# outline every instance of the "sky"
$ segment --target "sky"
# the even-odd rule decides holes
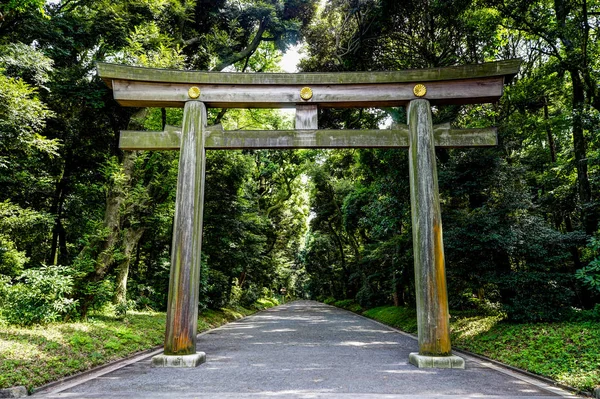
[[[298,71],[297,66],[300,60],[304,56],[300,52],[302,44],[298,44],[298,45],[290,47],[284,54],[280,62],[280,66],[281,66],[284,72],[293,73]]]

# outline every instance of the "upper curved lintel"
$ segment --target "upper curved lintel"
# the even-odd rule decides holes
[[[281,73],[250,73],[228,72],[188,71],[166,69],[147,68],[105,63],[97,63],[98,75],[106,82],[108,86],[112,88],[112,80],[149,82],[204,84],[268,85],[325,84],[330,85],[426,82],[480,78],[504,76],[506,82],[518,73],[521,62],[520,58],[478,64],[424,69],[415,69],[399,71],[337,72]]]

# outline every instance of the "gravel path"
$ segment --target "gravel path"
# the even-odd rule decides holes
[[[443,398],[544,398],[575,397],[565,392],[512,372],[499,370],[473,358],[467,358],[465,370],[419,369],[407,363],[409,353],[417,350],[417,343],[415,339],[358,315],[313,301],[296,301],[251,316],[201,335],[198,341],[198,350],[206,352],[208,362],[194,369],[176,369],[150,368],[150,357],[93,379],[82,377],[80,384],[66,389],[59,387],[33,396],[51,398],[193,398],[242,398],[331,399],[335,398],[382,399]]]

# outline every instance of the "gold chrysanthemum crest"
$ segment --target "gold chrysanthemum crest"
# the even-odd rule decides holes
[[[313,95],[312,89],[309,87],[303,87],[300,91],[300,96],[302,99],[306,101],[311,99]]]
[[[193,99],[195,99],[199,98],[200,94],[200,90],[198,87],[192,86],[188,91],[188,96]]]
[[[414,95],[418,97],[423,97],[427,93],[427,89],[425,85],[421,84],[418,84],[414,86],[413,91]]]

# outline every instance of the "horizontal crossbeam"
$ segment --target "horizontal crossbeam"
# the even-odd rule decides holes
[[[417,69],[397,71],[336,72],[282,73],[249,73],[227,72],[189,71],[137,67],[117,64],[103,63],[97,63],[98,74],[110,88],[113,80],[118,80],[196,84],[253,85],[306,85],[323,84],[327,85],[403,83],[419,83],[435,81],[460,80],[466,79],[499,76],[511,79],[518,71],[521,62],[520,58],[478,64],[424,69]]]
[[[205,131],[206,139],[205,149],[280,149],[303,148],[408,148],[409,144],[408,125],[396,125],[391,129],[353,130],[306,129],[282,130],[248,130],[224,131],[219,127],[210,127]],[[475,129],[452,129],[449,124],[434,126],[434,141],[436,146],[444,148],[493,146],[497,145],[497,133],[496,128]],[[167,126],[164,132],[140,131],[121,131],[120,142],[120,148],[124,150],[179,150],[180,128]]]
[[[391,83],[387,84],[337,85],[338,86],[310,85],[313,95],[309,101],[304,102],[300,96],[301,85],[280,85],[276,86],[254,85],[213,85],[201,84],[195,86],[201,91],[197,100],[212,108],[290,108],[302,103],[315,104],[322,108],[392,107],[405,105],[417,98],[413,91],[415,83]],[[183,107],[186,102],[190,100],[188,92],[191,86],[187,84],[133,82],[118,80],[114,80],[112,85],[114,97],[122,106],[143,107]],[[426,88],[427,92],[423,98],[429,100],[432,105],[447,104],[469,104],[494,102],[503,94],[503,77],[474,79],[427,83]]]
[[[204,102],[207,107],[220,108],[292,108],[298,105],[310,104],[323,108],[357,108],[402,106],[417,98],[427,99],[432,105],[443,104],[469,104],[495,102],[502,95],[504,83],[518,72],[521,61],[517,59],[472,65],[416,70],[372,72],[324,73],[302,73],[292,74],[270,73],[235,73],[167,70],[98,63],[98,74],[113,91],[114,97],[122,106],[143,107],[183,107],[186,102],[193,100]],[[307,87],[311,89],[312,95],[300,97],[300,90]]]

